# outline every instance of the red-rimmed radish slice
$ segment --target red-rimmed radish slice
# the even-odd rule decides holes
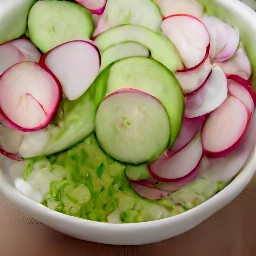
[[[199,116],[207,114],[215,109],[223,103],[227,96],[227,82],[226,77],[222,70],[217,66],[213,66],[211,73],[208,78],[202,86],[196,92],[189,95],[185,97],[185,116],[189,118],[193,118]]]
[[[173,152],[178,150],[184,146],[190,141],[193,139],[196,134],[202,131],[203,125],[206,119],[206,116],[200,116],[192,119],[184,117],[182,122],[182,126],[179,134],[170,150],[165,154],[170,155],[170,152]]]
[[[23,61],[30,61],[37,62],[39,61],[41,57],[41,53],[40,52],[36,47],[29,39],[25,38],[21,38],[14,40],[10,41],[10,43],[11,43],[22,53],[24,57]]]
[[[226,75],[237,75],[246,80],[247,80],[250,78],[251,74],[251,65],[247,55],[244,49],[240,47],[232,57],[224,62],[218,62],[218,64],[216,65],[220,66]]]
[[[248,90],[243,86],[242,86],[237,82],[233,80],[229,79],[228,80],[228,91],[229,95],[234,97],[242,101],[247,108],[250,113],[253,113],[254,107],[254,102],[252,97]]]
[[[206,122],[202,131],[202,143],[204,151],[204,154],[214,157],[222,157],[234,151],[241,140],[247,129],[250,119],[251,114],[241,100],[238,99],[232,96],[228,96],[221,106],[211,113],[208,118]]]
[[[210,56],[214,61],[218,61],[220,62],[224,61],[228,59],[234,55],[238,47],[239,43],[239,35],[238,30],[235,29],[226,23],[225,23],[216,17],[211,16],[209,17],[205,16],[207,17],[204,17],[203,21],[205,25],[206,26],[210,36]]]
[[[200,160],[202,156],[202,149],[201,138],[199,134],[198,134],[185,146],[175,153],[170,156],[162,157],[148,165],[149,169],[152,176],[157,180],[167,182],[172,181],[176,181],[184,177],[193,171],[197,167]]]
[[[23,56],[19,50],[13,45],[9,43],[10,44],[5,43],[7,44],[0,45],[0,74],[2,73],[11,66],[17,63],[22,61],[23,57]]]
[[[193,16],[184,14],[177,14],[166,17],[163,21],[161,27],[162,31],[172,42],[176,47],[186,68],[187,69],[192,68],[198,65],[205,60],[208,54],[208,47],[210,42],[210,38],[207,30],[203,23],[200,20]]]
[[[251,85],[250,80],[246,80],[241,77],[237,75],[226,75],[227,79],[231,79],[231,80],[235,81],[245,88],[250,94],[254,102],[254,105],[256,105],[256,94],[253,90]]]
[[[181,178],[176,181],[168,182],[157,182],[155,185],[155,187],[161,190],[167,191],[169,192],[173,192],[181,188],[190,182],[194,180],[197,176],[201,167],[201,158],[199,162],[195,168],[188,174],[185,176]]]
[[[78,3],[82,5],[93,14],[100,15],[104,12],[107,1],[108,0],[74,0]]]
[[[54,48],[44,55],[40,61],[40,64],[50,69],[52,73],[56,76],[62,85],[63,93],[69,100],[74,100],[80,97],[89,87],[98,75],[100,66],[100,54],[98,49],[92,42],[88,41],[79,40],[75,40],[63,44]]]
[[[203,11],[203,7],[195,0],[157,0],[155,1],[158,6],[163,17],[165,17],[176,14],[189,14],[194,16],[198,18],[201,18]]]
[[[34,62],[22,62],[14,65],[2,74],[0,81],[0,106],[1,112],[5,120],[13,127],[22,131],[33,131],[41,129],[47,126],[53,117],[58,107],[61,97],[61,88],[57,80],[48,72],[36,63]]]
[[[155,187],[154,184],[149,181],[144,180],[140,181],[129,180],[129,182],[134,191],[143,197],[152,200],[156,200],[168,195],[169,193],[168,191],[162,190]]]
[[[255,147],[256,137],[256,114],[255,112],[251,121],[248,129],[243,139],[236,150],[228,156],[220,158],[212,158],[204,156],[202,162],[203,164],[201,170],[200,168],[199,176],[212,179],[216,181],[221,181],[225,182],[229,181],[238,173],[245,163],[250,155],[252,151]]]
[[[212,65],[208,57],[204,62],[194,69],[176,72],[175,75],[180,84],[181,87],[184,93],[190,93],[194,91],[204,84],[211,71],[212,67]]]
[[[21,161],[22,159],[23,158],[18,155],[13,153],[11,153],[9,152],[4,149],[0,146],[0,154],[4,155],[4,156],[16,161]]]
[[[19,38],[21,39],[16,39],[0,45],[0,74],[13,65],[20,62],[25,61],[32,61],[36,62],[40,60],[41,55],[39,51],[28,39],[24,38]]]

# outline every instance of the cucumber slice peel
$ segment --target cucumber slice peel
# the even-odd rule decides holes
[[[162,64],[166,67],[171,71],[174,72],[183,68],[183,65],[180,56],[175,47],[167,37],[162,34],[153,31],[147,28],[141,26],[135,25],[122,25],[110,29],[98,35],[94,41],[99,48],[101,52],[113,45],[129,41],[139,43],[143,45],[149,49],[153,58]]]

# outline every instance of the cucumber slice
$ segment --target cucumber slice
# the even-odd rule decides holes
[[[85,8],[78,4],[70,2],[58,1],[38,1],[32,7],[28,17],[28,24],[29,36],[32,42],[44,53],[53,48],[65,42],[73,40],[84,40],[89,39],[92,33],[93,29],[93,21],[92,16]]]
[[[135,88],[150,94],[160,100],[167,112],[170,123],[170,146],[171,146],[179,132],[181,126],[184,106],[184,97],[178,82],[171,72],[159,63],[152,59],[141,57],[133,57],[124,59],[114,63],[110,70],[110,73],[108,81],[107,94],[122,88]]]
[[[35,0],[8,0],[4,1],[0,1],[0,44],[11,40],[19,37],[25,33],[27,25],[27,17],[30,9],[33,4],[34,4]]]
[[[141,26],[135,25],[121,25],[108,30],[99,35],[94,41],[101,51],[101,52],[111,46],[124,42],[131,41],[140,43],[149,49],[153,58],[164,65],[170,70],[174,72],[178,70],[183,69],[183,65],[180,56],[175,47],[169,39],[161,33],[157,33],[151,30]]]
[[[102,70],[107,66],[112,63],[118,60],[129,57],[138,56],[148,57],[149,55],[149,51],[146,47],[141,44],[134,42],[126,42],[111,46],[102,52],[101,57],[101,67],[100,69]]]
[[[97,111],[95,124],[96,130],[96,135],[101,146],[106,153],[115,159],[119,161],[133,164],[137,164],[153,160],[161,154],[167,147],[169,139],[169,134],[170,130],[168,116],[162,104],[155,98],[150,95],[137,90],[132,90],[124,91],[124,90],[119,93],[114,93],[107,97],[100,105]]]
[[[152,179],[152,177],[148,170],[148,168],[146,164],[143,164],[139,165],[126,165],[125,173],[126,173],[127,178],[133,180],[137,180]]]
[[[108,0],[104,13],[101,16],[94,32],[94,36],[99,34],[106,30],[119,25],[128,24],[135,24],[143,26],[155,31],[160,31],[160,29],[162,18],[160,12],[156,6],[152,1],[148,0],[131,0],[127,1],[121,0]]]

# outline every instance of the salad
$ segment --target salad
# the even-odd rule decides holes
[[[244,165],[256,143],[255,127],[256,123],[255,106],[256,97],[251,85],[252,68],[238,30],[215,16],[208,15],[199,0],[117,0],[31,1],[19,9],[20,24],[13,31],[8,30],[9,22],[4,23],[0,31],[0,139],[1,165],[7,165],[17,189],[34,200],[55,211],[90,220],[115,223],[127,223],[149,221],[177,215],[202,203],[220,191],[231,181]]]

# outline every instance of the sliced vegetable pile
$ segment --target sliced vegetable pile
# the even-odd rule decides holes
[[[218,191],[217,184],[204,199],[193,198],[192,203],[181,202],[177,194],[194,188],[195,184],[208,181],[221,182],[221,188],[237,174],[248,158],[256,142],[255,125],[255,107],[256,97],[250,84],[251,66],[237,29],[217,18],[204,13],[201,5],[194,0],[127,0],[78,0],[74,1],[36,1],[28,13],[21,13],[27,21],[27,33],[19,38],[11,38],[0,45],[0,153],[14,160],[24,160],[27,165],[26,178],[45,169],[37,166],[42,160],[52,172],[47,182],[53,184],[38,197],[48,207],[68,214],[99,221],[122,222],[144,221],[162,218],[182,212],[178,205],[188,209],[205,200]],[[129,213],[129,218],[122,215],[129,209],[121,206],[122,197],[129,201],[135,196],[134,191],[144,198],[157,201],[158,205],[152,202],[152,206],[161,209],[161,214]],[[85,211],[92,205],[96,209],[95,201],[105,191],[116,199],[110,207],[104,200],[107,211],[101,214],[101,218]],[[70,178],[64,171],[61,175],[56,171],[60,167],[69,169],[69,163],[63,164],[65,157],[82,161],[83,165],[71,163],[72,174]],[[112,183],[107,185],[89,182],[83,174],[83,168],[89,180],[101,179],[104,172],[109,172]],[[119,173],[125,173],[125,182],[120,178],[122,174],[112,172],[110,163],[116,163]],[[138,200],[134,211],[144,204],[142,199]],[[90,150],[103,154],[100,160]],[[86,148],[93,141],[97,148]],[[168,212],[166,207],[180,210]],[[54,197],[58,193],[61,202]],[[89,169],[98,175],[89,174]],[[94,186],[103,188],[97,190]]]

